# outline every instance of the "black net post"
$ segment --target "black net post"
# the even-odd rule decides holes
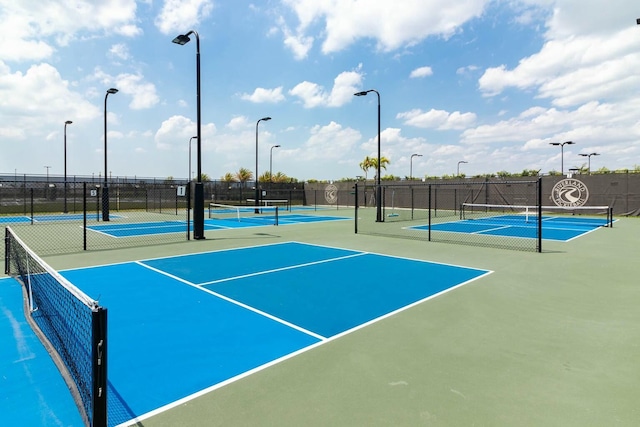
[[[354,216],[355,220],[355,234],[359,233],[358,232],[358,210],[359,206],[358,199],[358,185],[357,182],[354,186],[355,196],[355,212]]]
[[[33,226],[34,220],[34,191],[32,187],[30,190],[30,213],[31,223]]]
[[[99,221],[100,219],[100,202],[101,196],[100,198],[101,187],[96,187],[96,220]]]
[[[87,213],[88,209],[87,202],[87,184],[85,181],[83,184],[83,250],[87,251]]]
[[[10,273],[10,241],[8,228],[5,228],[5,239],[4,243],[5,255],[5,267],[4,271],[6,275],[9,275]]]
[[[537,193],[537,242],[536,249],[538,253],[542,252],[542,179],[538,178],[536,187]]]
[[[108,384],[107,379],[107,309],[99,306],[92,314],[92,353],[93,375],[93,396],[92,407],[93,411],[92,416],[92,427],[107,427],[107,388]]]
[[[428,186],[428,241],[431,241],[431,235],[432,215],[432,186],[430,183]]]
[[[186,217],[187,215],[186,222],[187,222],[186,229],[186,234],[187,240],[190,240],[190,225],[191,221],[190,217],[191,217],[190,213],[191,207],[191,181],[189,181],[186,186],[186,195],[185,193],[186,201]]]

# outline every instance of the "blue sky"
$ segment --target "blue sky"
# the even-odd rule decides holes
[[[564,147],[564,171],[588,163],[579,153],[600,153],[591,159],[592,169],[632,169],[640,165],[640,26],[635,24],[640,12],[638,0],[393,0],[270,0],[258,3],[241,0],[104,0],[100,1],[0,0],[3,34],[0,38],[0,174],[64,174],[64,121],[74,121],[67,128],[67,166],[69,175],[98,175],[104,173],[103,113],[106,90],[114,86],[119,92],[108,97],[108,169],[111,176],[188,177],[189,139],[196,134],[195,40],[183,46],[170,43],[175,36],[196,29],[200,38],[202,84],[202,171],[215,180],[242,167],[255,171],[256,122],[267,115],[273,120],[259,123],[259,173],[267,172],[272,154],[273,170],[301,180],[333,180],[364,175],[358,163],[377,152],[377,96],[353,97],[354,92],[375,88],[381,95],[382,154],[391,160],[385,174],[422,177],[455,174],[460,160],[460,172],[469,176],[504,171],[518,173],[525,169],[560,171],[562,150],[548,144],[572,140],[576,144]],[[196,145],[192,144],[194,174]]]

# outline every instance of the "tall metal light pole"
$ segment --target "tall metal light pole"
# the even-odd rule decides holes
[[[270,186],[271,188],[272,180],[272,157],[273,149],[281,147],[280,145],[273,145],[270,149],[270,161],[269,178]]]
[[[420,154],[412,154],[410,160],[410,171],[409,180],[412,180],[412,162],[414,157],[422,157],[422,155]]]
[[[191,150],[191,143],[193,139],[197,139],[198,137],[196,136],[194,136],[190,138],[189,143],[189,173],[187,182],[190,183],[192,178],[191,175],[192,175],[191,168],[191,157],[192,159]]]
[[[588,157],[588,173],[590,176],[591,171],[590,160],[591,156],[596,156],[601,154],[597,153],[593,152],[595,153],[588,153],[590,154],[584,153],[580,153],[579,156]]]
[[[377,165],[376,188],[376,222],[383,222],[382,213],[382,203],[381,174],[381,140],[380,142],[381,133],[380,128],[381,124],[380,115],[381,109],[380,104],[380,95],[378,91],[374,89],[364,91],[358,92],[353,95],[358,96],[365,96],[371,92],[375,92],[377,96],[378,103],[378,107],[377,111],[378,115],[378,125],[377,158]]]
[[[74,123],[68,119],[64,124],[64,207],[63,211],[65,214],[68,213],[67,204],[67,125]]]
[[[255,214],[259,213],[259,201],[260,197],[259,186],[258,162],[258,126],[261,121],[267,121],[271,120],[271,117],[263,117],[256,122],[256,133],[255,156],[255,202],[254,200],[255,206]]]
[[[184,45],[190,41],[189,35],[193,34],[196,38],[196,88],[197,110],[197,180],[195,184],[194,205],[194,213],[193,238],[197,240],[201,239],[205,239],[204,232],[204,190],[202,180],[202,171],[201,167],[202,161],[202,151],[201,147],[202,143],[201,126],[201,106],[200,49],[199,35],[196,31],[192,30],[187,33],[179,35],[172,40],[172,42],[180,45]]]
[[[110,94],[114,94],[118,92],[118,89],[114,88],[111,88],[106,91],[104,103],[104,180],[102,196],[102,217],[103,221],[109,221],[109,197],[108,180],[107,157],[107,99]]]
[[[457,170],[456,177],[459,177],[460,175],[460,164],[466,164],[469,162],[465,161],[459,161],[457,164]]]
[[[560,146],[561,148],[561,175],[564,175],[563,162],[563,151],[564,145],[569,145],[576,144],[572,141],[568,141],[560,143],[558,142],[553,142],[549,144],[555,146]]]

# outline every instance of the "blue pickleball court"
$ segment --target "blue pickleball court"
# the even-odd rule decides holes
[[[485,235],[533,239],[537,237],[538,222],[536,216],[505,214],[472,219],[468,219],[432,224],[431,231]],[[571,216],[559,216],[543,215],[542,220],[542,239],[566,242],[608,225],[608,220],[601,218],[594,218]],[[407,228],[419,230],[428,230],[430,225],[420,225]]]
[[[346,249],[291,242],[193,254],[62,271],[62,275],[108,309],[108,406],[110,426],[145,418],[145,414],[164,410],[197,394],[220,387],[226,383],[335,338],[489,274],[487,270],[394,257]],[[376,272],[364,280],[362,271]]]

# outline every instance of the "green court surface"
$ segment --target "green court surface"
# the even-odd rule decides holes
[[[292,241],[343,248],[494,271],[490,275],[258,371],[141,417],[136,425],[148,427],[185,426],[633,426],[640,424],[640,308],[640,295],[638,255],[639,218],[617,218],[614,228],[602,228],[568,242],[547,242],[543,253],[529,252],[353,234],[353,221],[335,221],[277,227],[222,230],[205,233],[207,239],[176,244],[44,257],[56,270],[199,252]],[[391,274],[373,269],[361,271],[360,284],[364,288]]]

